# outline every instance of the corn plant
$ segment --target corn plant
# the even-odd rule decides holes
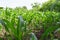
[[[4,26],[6,30],[10,35],[11,37],[15,37],[16,40],[22,40],[23,32],[26,32],[26,25],[25,27],[24,22],[21,16],[20,18],[19,16],[17,24],[18,25],[14,26],[14,22],[15,24],[14,20],[11,20],[11,22],[5,19],[0,20],[0,23]]]

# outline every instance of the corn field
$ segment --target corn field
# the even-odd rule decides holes
[[[45,11],[45,12],[40,11],[28,10],[19,8],[21,9],[18,8],[16,9],[5,8],[7,9],[1,9],[0,12],[0,40],[55,40],[53,39],[58,38],[59,40],[60,36],[59,33],[60,35],[60,31],[57,30],[60,28],[60,12],[51,11],[53,12],[49,11]]]

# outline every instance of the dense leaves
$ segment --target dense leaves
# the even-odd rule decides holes
[[[53,0],[49,1],[44,4],[40,7],[40,5],[36,3],[34,4],[36,5],[33,5],[32,9],[28,10],[25,6],[21,8],[22,7],[17,7],[13,9],[11,8],[10,8],[2,9],[4,8],[0,9],[0,29],[2,29],[3,31],[3,27],[5,29],[3,33],[4,34],[2,38],[1,36],[0,39],[11,40],[54,40],[55,38],[59,39],[60,37],[60,36],[57,35],[60,35],[59,33],[60,31],[56,31],[59,27],[60,29],[60,11],[59,13],[60,9],[59,10],[60,4],[59,6],[60,1],[58,0],[59,1],[55,0],[51,1]],[[57,4],[57,2],[58,2],[58,3]],[[2,30],[0,30],[0,31],[1,31]]]

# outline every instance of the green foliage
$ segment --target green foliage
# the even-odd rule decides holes
[[[28,10],[24,7],[22,8],[17,7],[17,8],[13,9],[12,8],[7,8],[5,10],[3,9],[3,10],[0,10],[1,13],[0,15],[0,22],[2,25],[1,27],[4,27],[5,28],[6,34],[3,38],[6,37],[7,38],[7,40],[13,40],[14,39],[14,40],[25,40],[26,39],[27,40],[27,39],[30,40],[31,39],[31,40],[38,40],[37,36],[35,35],[36,32],[33,33],[33,31],[35,31],[35,29],[40,29],[43,28],[44,29],[44,31],[40,37],[41,40],[43,40],[49,37],[48,36],[50,35],[52,37],[50,37],[51,40],[54,39],[55,36],[54,35],[53,33],[54,33],[55,30],[57,29],[60,28],[60,24],[59,23],[60,22],[60,12],[55,12],[55,11],[44,11],[42,12],[42,11],[39,11],[40,8],[40,6],[34,6],[33,9],[30,10]],[[50,5],[54,3],[52,1],[51,4],[48,4],[48,7],[46,7],[47,10],[50,10],[50,8],[48,8],[48,7],[52,7]],[[42,10],[44,9],[44,7],[42,7]],[[8,31],[9,35],[7,34]],[[36,8],[37,10],[35,10]],[[31,34],[32,32],[33,34]],[[59,6],[59,3],[58,3]],[[55,1],[54,1],[55,2]],[[37,5],[37,4],[36,5]],[[58,7],[57,7],[58,8]],[[54,9],[55,10],[55,9]],[[2,29],[2,28],[1,28]],[[53,32],[53,33],[52,33]],[[31,34],[31,35],[30,34]],[[27,36],[27,37],[26,37]],[[31,37],[30,36],[31,36]],[[26,38],[25,38],[26,37]],[[28,38],[29,37],[29,38]]]
[[[42,8],[41,6],[40,11],[47,11],[47,10],[51,11],[60,12],[60,8],[58,7],[60,7],[59,3],[60,5],[60,0],[50,0],[47,2],[43,3]]]

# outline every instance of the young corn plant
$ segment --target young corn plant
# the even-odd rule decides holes
[[[23,40],[24,31],[25,33],[26,31],[26,26],[24,25],[24,21],[21,16],[19,16],[17,22],[16,26],[14,26],[15,22],[14,20],[9,21],[5,19],[0,20],[0,22],[5,28],[5,29],[9,34],[11,38],[7,40],[12,40],[10,39],[14,40],[12,39],[19,40]],[[14,19],[14,18],[13,17],[13,19]]]

